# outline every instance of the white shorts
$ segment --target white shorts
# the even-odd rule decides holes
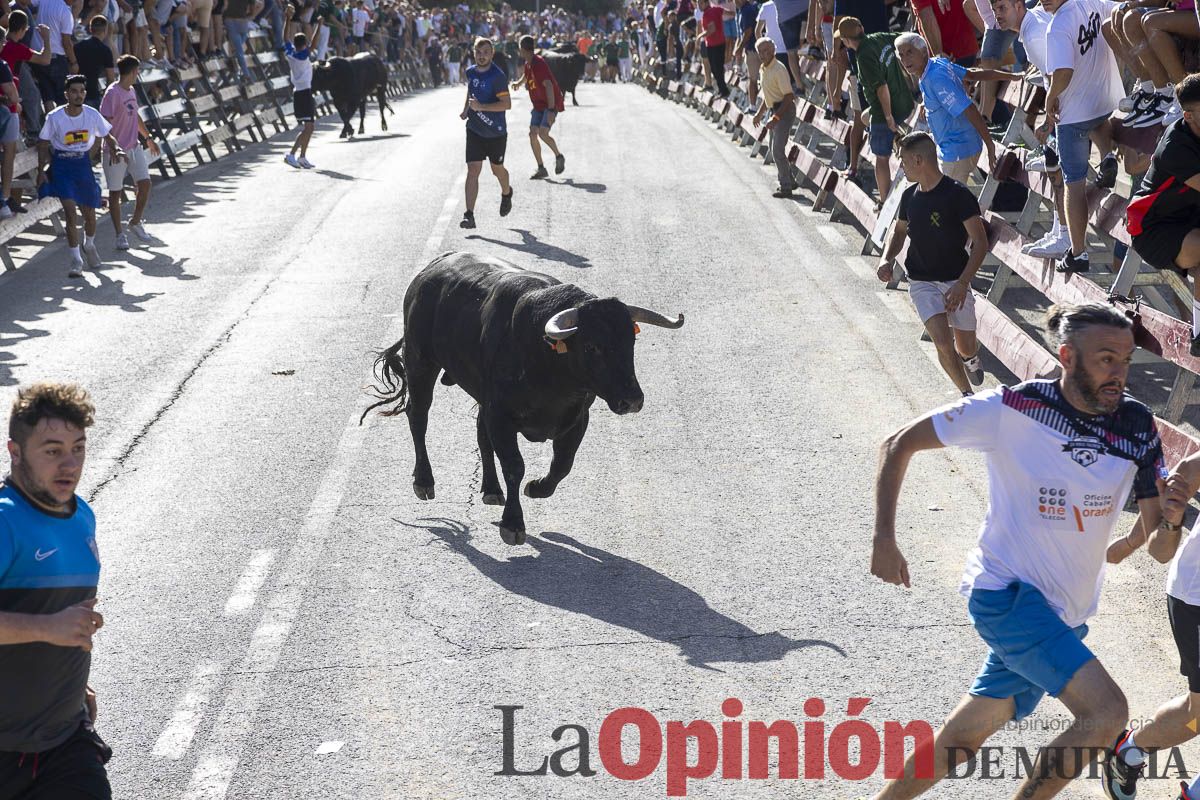
[[[820,26],[822,38],[826,54],[832,54],[834,50],[833,22],[828,23],[822,22]]]
[[[911,281],[909,288],[910,297],[922,322],[926,322],[933,317],[940,314],[947,314],[948,322],[951,328],[964,331],[974,331],[976,327],[975,308],[973,292],[968,292],[962,307],[955,312],[946,312],[945,292],[955,283],[951,281]]]
[[[106,185],[109,192],[121,191],[127,172],[135,183],[150,178],[149,167],[146,151],[139,143],[126,153],[129,161],[121,161],[115,164],[111,164],[106,153],[102,154],[102,162]]]

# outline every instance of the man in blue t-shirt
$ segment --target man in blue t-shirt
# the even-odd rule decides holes
[[[505,112],[511,108],[511,101],[506,73],[493,61],[494,45],[488,38],[478,38],[474,45],[475,65],[467,69],[467,97],[461,116],[466,122],[466,149],[467,175],[465,187],[466,209],[459,227],[468,229],[475,228],[474,208],[479,188],[479,177],[485,158],[490,161],[493,174],[497,177],[501,187],[500,215],[505,216],[511,211],[513,190],[510,184],[508,171],[503,165],[507,140],[507,133]]]
[[[995,145],[979,110],[965,91],[963,83],[968,71],[944,57],[930,58],[926,41],[915,33],[904,33],[895,40],[895,52],[905,70],[918,79],[928,123],[936,145],[942,173],[966,185],[977,163],[982,149],[986,147],[990,168],[996,164]]]
[[[104,765],[112,753],[93,728],[96,712],[94,695],[88,686],[93,635],[103,624],[103,617],[95,608],[100,565],[92,509],[75,493],[86,457],[86,429],[93,424],[94,408],[86,393],[75,384],[41,383],[21,388],[10,415],[8,450],[13,467],[0,488],[0,709],[0,796],[34,800],[69,797],[112,798]]]

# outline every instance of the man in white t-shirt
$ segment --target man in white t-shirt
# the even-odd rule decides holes
[[[1036,380],[966,397],[909,423],[884,441],[876,483],[876,512],[871,573],[889,583],[910,586],[909,568],[895,541],[897,501],[908,462],[918,452],[952,445],[983,452],[988,473],[990,501],[976,546],[969,555],[959,591],[967,597],[970,620],[990,649],[978,678],[935,736],[933,752],[918,751],[907,760],[904,777],[887,784],[876,800],[916,797],[946,775],[953,760],[978,751],[985,741],[1010,722],[1030,715],[1047,692],[1065,704],[1076,721],[1044,748],[1015,796],[1035,800],[1053,797],[1071,781],[1074,754],[1106,747],[1119,736],[1127,718],[1127,703],[1120,689],[1082,640],[1098,604],[1105,562],[1127,551],[1125,541],[1108,543],[1132,487],[1145,531],[1159,526],[1162,450],[1152,411],[1123,392],[1135,345],[1129,318],[1106,303],[1053,306],[1048,317],[1049,334],[1057,340],[1062,379]]]
[[[67,77],[66,92],[67,105],[56,108],[47,115],[39,135],[37,184],[40,197],[58,197],[63,207],[67,239],[71,254],[70,278],[82,277],[83,260],[81,256],[75,217],[77,207],[83,212],[85,237],[83,251],[91,268],[100,267],[101,261],[94,243],[96,228],[96,209],[101,205],[101,189],[91,166],[90,153],[103,141],[107,142],[109,160],[124,160],[126,156],[111,133],[111,124],[93,107],[85,105],[86,79],[81,74]]]
[[[50,63],[45,65],[31,64],[31,68],[41,93],[45,110],[49,111],[59,103],[65,90],[65,81],[68,74],[78,73],[79,69],[74,50],[75,19],[70,4],[62,0],[36,0],[31,6],[36,12],[36,22],[49,28],[44,44],[49,46],[51,54]]]
[[[778,9],[774,0],[767,0],[760,5],[755,31],[755,40],[765,36],[769,37],[775,46],[776,58],[788,68],[790,78],[794,88],[797,84],[797,77],[792,73],[783,34],[778,20]]]
[[[1086,235],[1088,216],[1085,179],[1087,175],[1091,133],[1096,130],[1107,143],[1100,166],[1098,184],[1109,189],[1115,182],[1117,163],[1111,145],[1111,117],[1124,95],[1119,69],[1112,51],[1101,31],[1102,23],[1118,5],[1111,0],[1047,0],[1042,4],[1054,14],[1046,32],[1046,74],[1050,79],[1046,101],[1047,124],[1054,123],[1059,158],[1066,187],[1066,208],[1071,247],[1056,266],[1056,271],[1064,273],[1085,272],[1089,269]]]

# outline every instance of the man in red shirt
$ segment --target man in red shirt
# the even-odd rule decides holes
[[[565,160],[550,132],[557,113],[564,111],[564,96],[545,59],[535,53],[536,41],[531,35],[521,37],[519,44],[521,55],[524,60],[524,81],[533,105],[529,133],[531,148],[538,166],[531,179],[547,178],[549,174],[543,163],[540,142],[544,141],[555,155],[555,174],[561,174],[565,168]],[[521,81],[512,83],[513,90],[519,89]]]
[[[702,15],[701,20],[702,31],[710,72],[718,90],[720,97],[725,98],[731,93],[725,81],[725,60],[726,40],[724,32],[725,11],[723,7],[708,0],[701,0]]]
[[[975,29],[963,10],[961,2],[938,0],[911,0],[914,15],[918,21],[920,30],[929,47],[930,56],[944,55],[957,64],[969,68],[973,66],[979,50]]]

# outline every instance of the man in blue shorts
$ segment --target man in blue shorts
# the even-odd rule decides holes
[[[1052,306],[1047,330],[1058,345],[1062,379],[1035,380],[966,397],[912,421],[888,437],[882,447],[876,485],[876,511],[871,573],[888,583],[910,586],[909,568],[895,541],[897,500],[910,459],[918,452],[952,445],[985,453],[991,500],[976,546],[968,556],[960,590],[968,599],[969,618],[989,649],[978,677],[934,738],[933,752],[919,750],[906,761],[904,776],[887,784],[876,799],[913,798],[932,787],[956,763],[970,757],[1002,726],[1030,715],[1046,693],[1061,700],[1076,721],[1044,748],[1014,797],[1038,800],[1055,796],[1076,776],[1081,753],[1100,753],[1120,736],[1128,716],[1126,697],[1083,641],[1098,605],[1104,564],[1129,551],[1124,541],[1109,542],[1131,488],[1138,504],[1144,531],[1158,528],[1162,514],[1159,497],[1163,467],[1162,449],[1151,409],[1123,393],[1135,346],[1130,319],[1106,303]]]
[[[84,241],[82,249],[90,267],[95,268],[102,264],[93,239],[96,231],[96,210],[101,204],[101,188],[92,168],[90,155],[103,141],[107,141],[107,156],[113,164],[127,158],[111,133],[112,126],[97,109],[85,104],[86,78],[82,75],[69,75],[66,81],[66,105],[57,107],[47,115],[39,135],[38,152],[39,166],[37,180],[39,197],[58,197],[63,206],[67,239],[71,254],[70,278],[82,278],[83,260],[76,225],[76,208],[80,210],[84,219]]]
[[[467,70],[467,98],[460,116],[466,123],[466,151],[467,175],[465,187],[466,210],[459,226],[465,229],[475,228],[474,208],[479,188],[479,179],[484,159],[488,160],[501,188],[500,216],[506,216],[511,212],[513,191],[510,185],[509,174],[504,165],[507,137],[505,112],[512,107],[506,74],[494,61],[494,46],[490,39],[480,37],[474,43],[475,64]]]
[[[93,511],[75,492],[86,457],[86,430],[93,424],[94,408],[85,391],[73,384],[40,383],[20,389],[10,415],[8,448],[12,469],[0,488],[0,645],[5,653],[0,660],[0,794],[1,800],[111,800],[111,790],[104,766],[112,752],[94,730],[95,698],[88,685],[93,637],[105,621],[95,609],[100,566]]]
[[[533,108],[531,115],[529,134],[530,145],[538,167],[531,179],[547,178],[549,174],[543,162],[540,142],[544,141],[555,155],[555,174],[561,174],[565,168],[565,159],[550,132],[558,113],[564,110],[564,96],[546,60],[535,52],[536,43],[533,37],[526,35],[521,38],[519,45],[524,64],[523,81],[529,93]],[[518,88],[522,81],[512,83],[512,89]]]

